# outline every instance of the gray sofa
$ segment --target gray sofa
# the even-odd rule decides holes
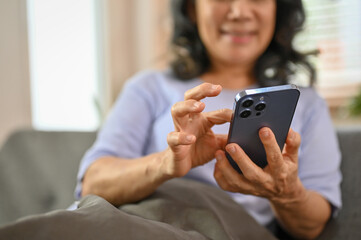
[[[46,212],[57,209],[67,208],[73,201],[73,192],[75,185],[75,180],[79,162],[83,154],[91,146],[97,133],[91,132],[45,132],[30,130],[21,130],[11,135],[0,151],[0,227],[21,217]],[[342,185],[343,199],[343,208],[337,218],[330,221],[319,239],[361,239],[361,137],[361,126],[354,126],[345,128],[338,128],[337,132],[343,157],[342,167],[343,181]]]

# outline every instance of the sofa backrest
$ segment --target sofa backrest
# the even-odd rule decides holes
[[[91,145],[94,141],[96,134],[93,132],[48,132],[29,130],[20,130],[11,135],[3,146],[0,152],[0,225],[31,214],[42,213],[46,212],[50,210],[67,208],[74,200],[73,193],[75,186],[75,181],[79,163],[84,153]]]

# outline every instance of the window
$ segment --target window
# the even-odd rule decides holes
[[[361,84],[361,0],[355,0],[339,1],[335,0],[303,0],[307,15],[307,18],[304,32],[297,38],[296,45],[301,51],[309,51],[317,49],[321,52],[317,58],[312,59],[316,66],[318,75],[317,87],[319,91],[327,100],[331,108],[343,107],[349,103],[350,98],[356,95]]]
[[[94,1],[84,0],[28,0],[29,43],[30,59],[33,126],[37,129],[44,130],[95,130],[99,124],[98,114],[95,100],[98,99],[96,49],[95,18]]]

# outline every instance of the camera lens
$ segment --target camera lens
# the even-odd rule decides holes
[[[251,99],[246,99],[242,104],[243,107],[246,108],[250,107],[253,103],[253,100]]]
[[[250,116],[251,115],[251,111],[247,109],[245,110],[244,110],[240,113],[240,117],[242,118],[246,118]]]
[[[258,103],[255,107],[255,108],[257,111],[261,111],[265,109],[266,108],[266,104],[262,102],[260,103]]]

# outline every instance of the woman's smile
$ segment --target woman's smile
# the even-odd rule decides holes
[[[242,45],[246,45],[254,40],[255,37],[257,32],[252,30],[232,29],[227,28],[225,27],[226,28],[221,28],[220,32],[221,38],[222,38],[229,42],[233,44]]]
[[[213,65],[221,63],[230,66],[235,66],[240,64],[252,68],[256,61],[267,48],[273,37],[276,19],[276,0],[265,0],[257,2],[247,1],[215,1],[205,0],[203,1],[196,1],[195,17],[200,37],[207,50],[208,54]]]

